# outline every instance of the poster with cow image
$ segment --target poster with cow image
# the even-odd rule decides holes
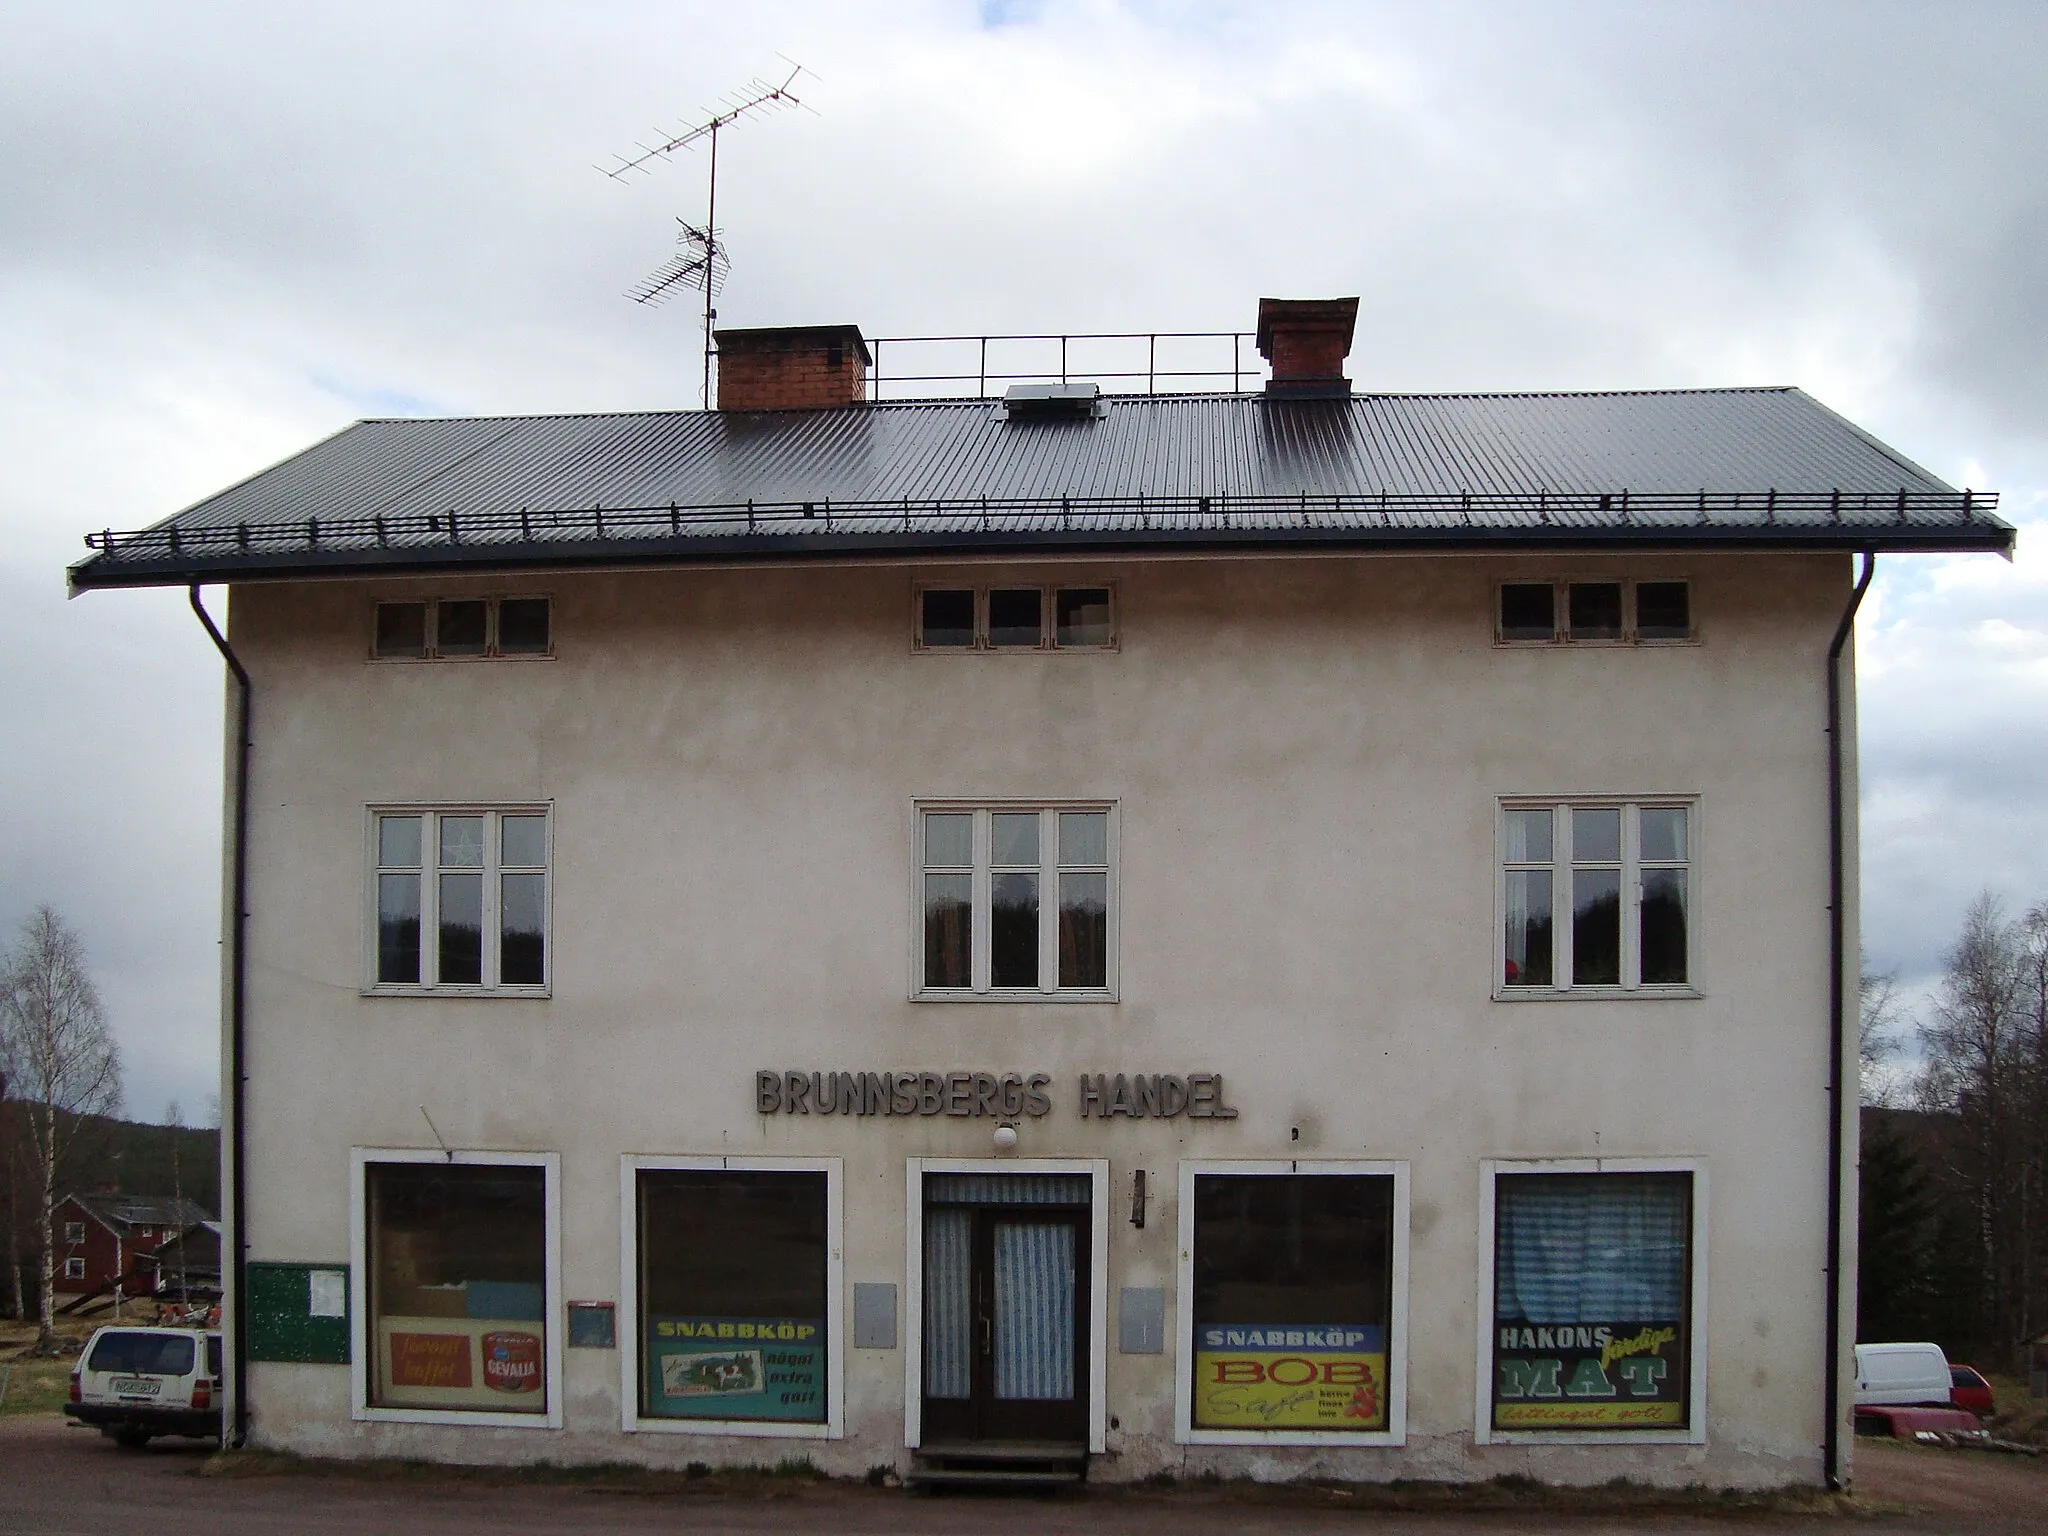
[[[647,1318],[645,1333],[645,1412],[650,1416],[728,1420],[823,1422],[826,1418],[824,1327],[822,1319],[671,1316]]]
[[[1565,1429],[1588,1430],[1676,1429],[1686,1426],[1688,1402],[1685,1329],[1679,1320],[1544,1325],[1525,1322],[1500,1322],[1495,1325],[1493,1424],[1497,1429]]]

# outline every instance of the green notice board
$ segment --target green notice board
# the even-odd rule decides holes
[[[248,1349],[251,1360],[343,1364],[351,1359],[347,1264],[252,1262],[247,1265]]]

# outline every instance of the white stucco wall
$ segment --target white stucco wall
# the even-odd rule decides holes
[[[1175,1289],[1178,1158],[1376,1158],[1408,1162],[1413,1203],[1405,1448],[1249,1452],[1172,1443],[1173,1355],[1120,1356],[1109,1319],[1107,1478],[1171,1470],[1333,1475],[1772,1484],[1820,1478],[1828,994],[1824,651],[1849,589],[1846,557],[1681,554],[1620,558],[1333,558],[660,572],[245,586],[232,594],[232,638],[255,679],[248,1038],[251,1258],[338,1261],[350,1253],[349,1148],[432,1146],[421,1104],[452,1146],[561,1154],[564,1297],[618,1298],[621,1153],[821,1153],[845,1158],[845,1280],[904,1283],[905,1158],[990,1155],[987,1120],[759,1117],[752,1101],[756,1068],[1051,1072],[1054,1113],[1023,1125],[1021,1154],[1110,1160],[1109,1288],[1151,1284]],[[1482,1158],[1698,1157],[1710,1171],[1705,1444],[1529,1447],[1473,1445]],[[1121,815],[1119,1001],[1110,1005],[910,1002],[912,803],[921,797],[1113,798]],[[1500,1002],[1493,999],[1496,800],[1529,795],[1695,795],[1694,999]],[[552,999],[365,998],[365,806],[410,801],[553,804]],[[904,1462],[902,1352],[846,1349],[846,1438],[804,1442],[621,1433],[617,1356],[569,1350],[560,1431],[354,1423],[345,1368],[257,1363],[250,1370],[257,1442],[317,1452],[505,1460],[771,1461],[801,1453],[838,1472]],[[908,641],[914,582],[1113,581],[1121,645],[1113,654],[914,654]],[[1584,574],[1691,580],[1698,645],[1511,650],[1490,643],[1493,583]],[[556,648],[549,660],[374,665],[365,660],[374,597],[547,592]],[[1221,1071],[1237,1121],[1080,1121],[1070,1087],[1080,1071]],[[1145,1168],[1155,1196],[1142,1232],[1128,1225],[1130,1172]]]

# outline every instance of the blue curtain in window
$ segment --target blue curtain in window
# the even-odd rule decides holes
[[[968,1209],[935,1209],[927,1212],[925,1231],[926,1262],[924,1308],[925,1393],[932,1398],[965,1399],[971,1395],[972,1262],[973,1212]]]
[[[994,1393],[997,1398],[1011,1400],[1066,1400],[1074,1397],[1075,1248],[1073,1227],[1065,1224],[997,1223],[993,1235],[995,1311]]]
[[[1502,1175],[1497,1182],[1496,1321],[1553,1324],[1680,1319],[1686,1315],[1687,1250],[1690,1228],[1690,1179],[1688,1175],[1535,1175]]]
[[[1088,1174],[951,1174],[927,1176],[927,1203],[933,1205],[1007,1205],[1026,1204],[1089,1205],[1092,1182]]]

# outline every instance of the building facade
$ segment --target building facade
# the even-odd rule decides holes
[[[2007,525],[1794,391],[1439,398],[1355,395],[1340,376],[1350,308],[1267,303],[1259,337],[1275,377],[1257,396],[1106,398],[1066,385],[983,402],[865,403],[854,329],[725,334],[720,412],[474,423],[366,423],[153,530],[104,542],[74,584],[230,583],[226,647],[247,681],[247,784],[228,817],[247,926],[229,925],[231,1165],[241,1412],[255,1442],[323,1454],[724,1464],[806,1457],[829,1471],[969,1469],[1030,1452],[1116,1481],[1155,1473],[1790,1485],[1846,1475],[1844,1374],[1853,1266],[1853,1125],[1841,1122],[1843,975],[1854,978],[1854,721],[1843,654],[1862,550],[2009,548]]]

